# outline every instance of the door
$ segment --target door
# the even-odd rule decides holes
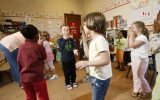
[[[79,50],[79,45],[80,31],[81,19],[81,15],[69,14],[64,14],[65,24],[69,26],[69,30],[71,37],[72,35],[74,39],[76,44],[76,49],[77,47]]]

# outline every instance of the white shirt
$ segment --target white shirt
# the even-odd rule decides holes
[[[137,48],[133,49],[132,49],[131,53],[131,57],[145,58],[148,58],[148,51],[149,53],[148,49],[149,51],[148,46],[148,41],[146,36],[144,35],[140,35],[136,37],[135,40],[136,41],[142,41],[145,43],[143,44]]]
[[[160,74],[160,60],[159,62],[160,56],[160,33],[157,33],[153,35],[152,36],[150,39],[150,49],[152,53],[155,53],[156,67],[157,72],[159,72]]]
[[[91,40],[89,47],[89,61],[93,61],[101,59],[99,57],[99,53],[103,51],[108,51],[109,53],[109,45],[105,38],[103,36],[99,36],[93,40]],[[112,75],[111,62],[107,65],[97,67],[95,66],[90,66],[89,68],[90,76],[92,76],[101,80],[105,80],[109,78],[111,78]]]
[[[25,38],[23,36],[20,32],[16,32],[16,33],[9,35],[1,39],[0,43],[5,47],[11,52],[18,48],[21,44],[25,42]]]

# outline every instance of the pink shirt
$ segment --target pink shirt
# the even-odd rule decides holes
[[[51,48],[49,42],[45,40],[44,42],[43,40],[43,46],[45,49],[47,56],[46,60],[44,61],[54,60],[54,56]]]

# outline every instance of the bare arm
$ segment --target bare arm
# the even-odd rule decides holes
[[[135,40],[135,36],[134,33],[130,33],[129,40],[129,48],[134,48],[134,49],[139,47],[140,46],[144,44],[144,41],[141,41]]]
[[[158,39],[157,41],[153,41],[152,44],[150,44],[151,51],[155,53],[159,52],[160,46],[160,41]]]
[[[99,55],[95,60],[91,61],[80,61],[77,63],[76,64],[77,69],[81,69],[89,66],[93,67],[91,66],[98,67],[105,65],[108,65],[110,62],[109,52],[107,51],[102,51],[104,52],[100,52]]]
[[[104,52],[100,52],[98,57],[96,57],[98,58],[94,60],[96,61],[89,61],[89,66],[97,66],[98,67],[99,66],[108,65],[110,62],[109,52],[107,51],[102,51]]]
[[[87,42],[89,41],[86,35],[84,34],[86,33],[82,33],[82,38],[83,44],[84,52],[87,58],[89,57],[89,50]]]

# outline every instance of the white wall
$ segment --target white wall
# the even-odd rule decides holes
[[[82,4],[80,0],[1,0],[0,7],[0,9],[10,10],[14,10],[28,12],[37,12],[56,13],[59,15],[63,15],[65,13],[70,13],[72,11],[76,14],[81,14],[82,12]]]
[[[60,33],[59,28],[64,22],[64,13],[69,13],[73,12],[75,14],[82,14],[82,1],[80,0],[0,0],[0,12],[7,12],[10,14],[6,16],[13,16],[11,17],[6,17],[4,18],[9,18],[15,21],[27,21],[27,23],[33,24],[39,28],[39,30],[43,31],[46,30],[50,32],[51,33]],[[44,17],[38,18],[36,17],[35,19],[35,14],[40,15],[45,15]],[[26,16],[30,16],[27,14],[34,14],[34,16],[28,17]],[[53,17],[49,18],[45,16],[53,15]],[[23,15],[19,15],[21,12],[22,14]],[[16,13],[18,13],[18,15],[17,17]],[[13,17],[14,16],[16,17]]]
[[[114,16],[118,15],[122,15],[123,17],[123,18],[127,20],[128,26],[130,26],[132,22],[136,21],[138,20],[143,21],[148,25],[154,24],[153,23],[154,18],[155,20],[155,16],[158,11],[159,9],[160,11],[160,5],[157,4],[157,1],[159,0],[148,0],[150,1],[148,5],[144,7],[142,7],[138,9],[133,8],[131,7],[131,3],[116,8],[106,12],[103,12],[106,17],[107,20],[112,20]],[[112,4],[111,3],[116,0],[88,0],[87,1],[83,0],[84,1],[83,4],[83,15],[86,15],[87,13],[95,11],[99,9],[103,9],[107,6]],[[147,13],[151,13],[150,14],[149,16],[143,16],[143,12]],[[122,0],[117,0],[116,1],[120,1]]]

